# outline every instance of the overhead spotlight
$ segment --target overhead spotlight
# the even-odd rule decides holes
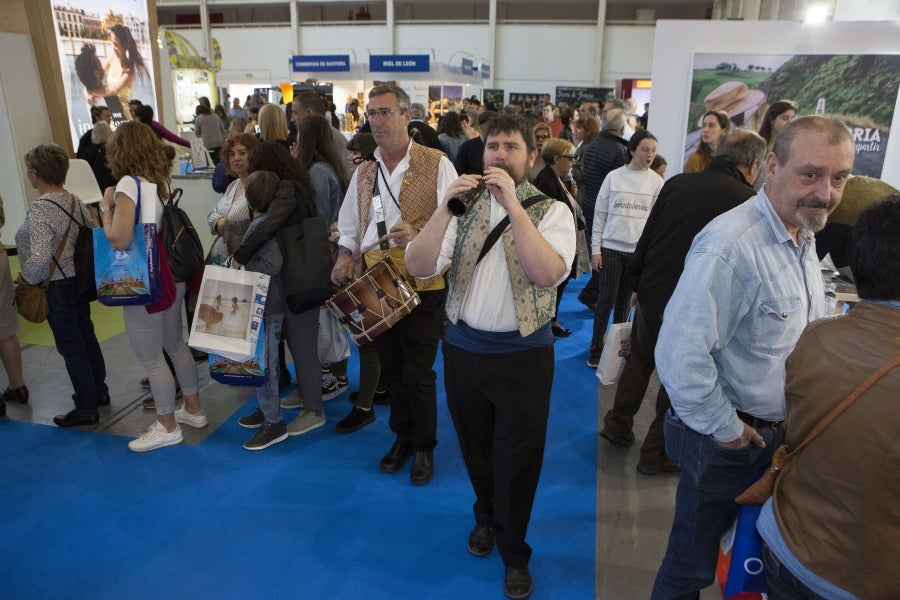
[[[816,24],[825,22],[829,16],[828,10],[825,6],[820,4],[811,6],[807,9],[807,13],[804,22],[812,24]]]

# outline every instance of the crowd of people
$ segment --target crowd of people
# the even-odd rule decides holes
[[[362,127],[349,141],[334,127],[334,106],[313,93],[299,93],[289,106],[235,100],[230,110],[200,102],[194,127],[230,181],[206,219],[214,240],[207,263],[264,272],[272,277],[264,321],[269,376],[257,390],[258,407],[237,421],[254,432],[243,448],[258,451],[326,426],[322,402],[348,390],[347,355],[324,361],[318,344],[320,322],[332,317],[317,306],[295,313],[286,303],[288,263],[300,250],[296,236],[284,235],[312,209],[328,228],[332,284],[344,287],[387,260],[418,295],[420,304],[360,351],[359,387],[351,410],[335,427],[349,434],[374,422],[373,403],[389,403],[392,440],[378,467],[395,474],[411,460],[409,481],[427,485],[434,475],[437,422],[435,358],[441,348],[448,406],[475,498],[468,551],[482,557],[497,547],[504,563],[504,591],[509,598],[526,598],[533,590],[526,533],[541,471],[554,369],[554,341],[573,334],[559,319],[559,303],[570,279],[591,273],[578,299],[594,314],[587,365],[598,367],[609,322],[632,320],[631,351],[599,435],[618,447],[634,444],[633,423],[654,369],[662,383],[637,467],[642,475],[679,474],[673,530],[653,590],[653,599],[694,598],[713,581],[720,539],[738,514],[734,499],[769,462],[782,439],[794,446],[827,412],[899,348],[900,195],[872,202],[850,234],[850,261],[862,301],[843,319],[822,321],[835,310],[834,292],[821,273],[814,237],[841,201],[853,164],[853,139],[842,122],[823,116],[797,117],[797,105],[787,99],[771,104],[759,133],[734,126],[722,110],[703,114],[700,146],[680,174],[664,181],[666,161],[657,154],[658,141],[627,100],[554,106],[547,100],[532,112],[512,104],[496,112],[469,101],[460,111],[441,109],[440,125],[398,85],[380,84],[353,105]],[[897,370],[886,374],[819,442],[785,469],[759,523],[772,598],[883,597],[883,589],[900,589],[884,548],[897,547],[896,494],[872,484],[880,464],[896,465]],[[111,395],[87,303],[75,293],[73,225],[93,224],[81,201],[63,188],[69,160],[61,147],[44,143],[25,155],[28,179],[39,193],[16,237],[24,281],[48,280],[49,323],[73,386],[74,409],[53,419],[60,428],[96,424]],[[138,202],[169,198],[172,153],[164,142],[184,143],[153,119],[152,108],[133,105],[134,119],[109,132],[108,109],[91,110],[96,126],[79,142],[78,154],[105,168],[99,226],[115,249],[131,244]],[[178,281],[172,305],[152,314],[142,306],[124,307],[125,328],[135,354],[147,372],[157,420],[129,445],[134,452],[150,451],[182,441],[181,426],[207,427],[198,392],[197,368],[184,339],[182,304],[186,284]],[[10,381],[1,402],[28,402],[14,317],[0,313],[0,355]],[[286,394],[285,344],[295,361],[298,392]],[[281,408],[301,408],[296,418],[286,424]],[[818,527],[807,506],[813,504],[828,527]],[[859,431],[881,431],[860,445]],[[851,561],[835,547],[855,548]],[[883,543],[876,553],[866,535]]]

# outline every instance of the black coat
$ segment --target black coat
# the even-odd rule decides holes
[[[408,124],[408,131],[409,135],[416,143],[436,149],[443,152],[437,133],[432,127],[422,121],[414,120]]]
[[[704,171],[676,175],[664,184],[652,209],[626,271],[626,280],[631,289],[637,291],[640,304],[662,314],[684,268],[684,263],[694,238],[709,222],[755,195],[755,191],[731,160],[716,157]]]
[[[475,174],[479,175],[483,174],[484,168],[483,159],[485,144],[480,135],[463,143],[459,149],[454,164],[455,169],[459,175],[468,174]]]
[[[602,131],[585,149],[583,157],[584,185],[584,193],[582,207],[585,217],[589,248],[596,200],[602,184],[608,173],[626,164],[628,152],[626,140],[609,131]]]

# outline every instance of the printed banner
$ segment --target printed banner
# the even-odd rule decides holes
[[[784,55],[758,54],[695,54],[692,85],[685,143],[685,162],[700,144],[702,114],[710,110],[726,110],[734,125],[758,130],[769,104],[782,99],[793,100],[798,106],[798,115],[823,114],[842,119],[852,131],[856,148],[853,174],[880,178],[900,83],[900,55]]]

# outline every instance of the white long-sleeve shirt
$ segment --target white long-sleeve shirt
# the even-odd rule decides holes
[[[595,207],[591,243],[591,255],[600,254],[601,247],[622,252],[633,253],[653,205],[664,182],[658,174],[649,169],[640,171],[631,169],[626,165],[610,172],[604,180],[599,191]]]

